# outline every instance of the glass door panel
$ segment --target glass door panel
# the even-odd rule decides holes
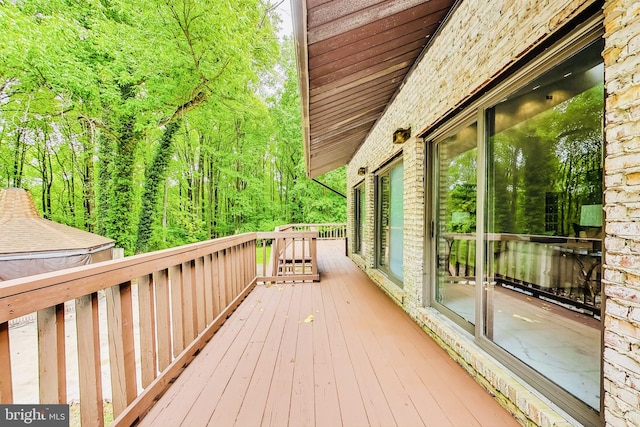
[[[390,245],[389,260],[389,268],[392,275],[403,281],[403,224],[404,220],[403,199],[403,165],[401,164],[390,170],[391,192],[391,205],[389,223],[389,228],[390,236],[389,241]]]
[[[487,111],[487,165],[486,258],[487,286],[485,312],[485,336],[504,350],[596,410],[600,407],[601,320],[602,210],[603,130],[604,92],[601,42],[597,42],[546,73]]]
[[[403,195],[404,187],[403,180],[404,174],[402,161],[396,161],[389,168],[378,174],[377,179],[378,205],[377,240],[377,266],[386,273],[397,284],[402,288],[403,272],[403,228],[404,216]]]
[[[436,206],[435,221],[437,225],[435,238],[436,244],[436,274],[435,301],[450,310],[470,324],[475,324],[476,279],[475,277],[476,237],[477,155],[477,125],[473,124],[437,144],[436,185]]]

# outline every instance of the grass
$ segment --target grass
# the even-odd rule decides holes
[[[78,402],[70,404],[70,427],[81,427],[80,409],[80,405]],[[104,401],[103,403],[104,425],[107,426],[111,424],[114,420],[113,411],[113,407],[112,403],[108,401]]]
[[[260,246],[256,248],[256,264],[259,265],[263,264],[264,260],[263,255],[263,250],[262,246]],[[271,250],[271,246],[267,246],[266,249],[266,259],[267,263],[268,263],[270,256]]]

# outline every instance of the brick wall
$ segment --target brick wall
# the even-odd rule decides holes
[[[603,288],[606,298],[603,366],[605,395],[605,420],[607,425],[616,426],[640,425],[640,81],[640,3],[631,0],[605,1],[605,50],[603,54],[605,64],[606,106],[605,198],[606,226]]]

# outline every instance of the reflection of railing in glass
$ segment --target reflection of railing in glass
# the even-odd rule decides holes
[[[600,313],[601,299],[601,240],[590,238],[561,238],[549,236],[522,235],[516,234],[487,234],[485,238],[487,243],[488,253],[492,255],[493,262],[488,267],[493,280],[499,285],[558,304],[570,309],[598,317]],[[453,277],[468,277],[475,276],[475,233],[448,233],[442,236],[448,244],[445,259],[447,273]]]

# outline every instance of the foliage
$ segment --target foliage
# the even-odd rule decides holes
[[[495,207],[495,220],[490,231],[528,234],[569,236],[574,235],[579,227],[582,206],[602,204],[602,162],[603,84],[598,84],[520,123],[493,136],[491,140],[492,159],[491,190],[489,203]]]
[[[278,19],[269,0],[244,0],[238,3],[219,0],[94,0],[83,2],[60,0],[28,0],[17,2],[0,0],[0,25],[4,31],[0,43],[0,181],[3,186],[28,188],[45,217],[114,238],[128,252],[151,250],[247,231],[269,230],[282,223],[345,220],[346,205],[343,199],[304,177],[299,100],[292,39],[276,38]],[[321,178],[344,193],[345,172],[340,169]]]

